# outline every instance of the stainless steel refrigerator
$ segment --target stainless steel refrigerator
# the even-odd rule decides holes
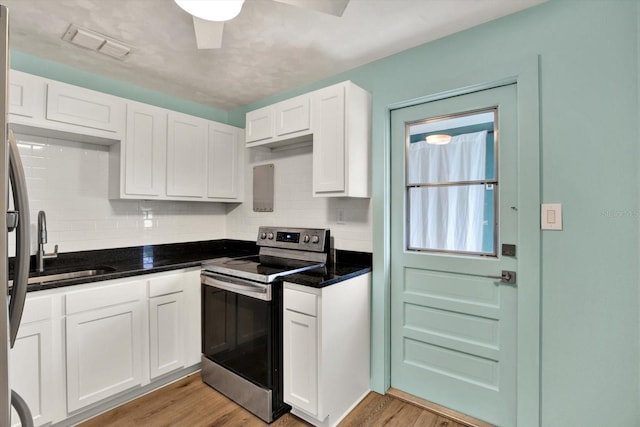
[[[32,418],[28,407],[24,401],[16,392],[11,390],[9,378],[9,353],[16,339],[26,296],[30,254],[29,237],[30,226],[28,200],[24,173],[20,159],[17,145],[12,133],[8,128],[9,66],[9,25],[8,10],[4,5],[0,5],[0,110],[0,125],[4,140],[0,150],[0,179],[3,193],[0,197],[0,213],[6,211],[6,215],[0,215],[0,230],[8,230],[1,233],[0,244],[0,283],[4,283],[4,291],[0,293],[0,427],[11,426],[11,406],[15,408],[23,427],[33,426]],[[14,261],[14,280],[9,293],[8,282],[8,239],[15,237],[16,241],[16,251]],[[13,210],[9,212],[9,187],[13,197]]]

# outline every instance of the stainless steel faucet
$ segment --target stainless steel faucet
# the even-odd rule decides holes
[[[56,244],[54,248],[54,252],[47,254],[45,252],[44,246],[47,242],[47,236],[46,217],[45,212],[41,210],[38,214],[37,232],[38,244],[38,249],[36,258],[37,260],[37,272],[44,272],[44,260],[46,259],[57,258],[58,254],[58,245]]]

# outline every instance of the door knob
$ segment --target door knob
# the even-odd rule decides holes
[[[516,282],[516,272],[512,271],[503,270],[500,276],[486,276],[489,278],[499,280],[503,283],[515,284]]]

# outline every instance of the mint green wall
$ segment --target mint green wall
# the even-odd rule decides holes
[[[383,144],[387,137],[385,108],[392,104],[437,92],[461,79],[466,69],[540,55],[541,149],[541,201],[563,203],[564,231],[542,233],[542,277],[541,424],[546,427],[597,427],[605,425],[640,426],[639,397],[639,310],[638,167],[638,2],[623,0],[572,1],[554,0],[537,7],[422,46],[229,113],[230,122],[243,126],[245,111],[348,78],[373,93],[372,162],[376,171],[383,171],[388,160]],[[384,360],[385,308],[389,292],[385,288],[385,261],[389,256],[384,242],[387,194],[385,173],[373,174],[374,241],[373,328],[373,387],[382,393],[386,385]]]
[[[120,81],[104,77],[56,62],[29,55],[12,49],[11,54],[11,68],[17,70],[86,88],[149,104],[207,119],[226,123],[228,118],[228,112],[200,104],[171,96]]]

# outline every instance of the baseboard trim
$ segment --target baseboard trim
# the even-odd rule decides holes
[[[467,415],[459,413],[455,411],[427,400],[425,400],[394,388],[388,388],[387,394],[404,401],[423,408],[442,416],[452,419],[452,420],[470,427],[495,427],[494,425]]]

